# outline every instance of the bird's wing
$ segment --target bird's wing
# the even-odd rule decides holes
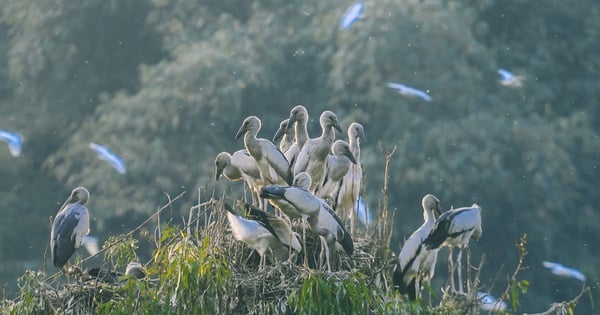
[[[119,173],[124,174],[126,170],[125,164],[123,160],[109,149],[106,146],[94,143],[90,143],[90,148],[94,150],[98,155],[99,158],[104,160],[108,162],[112,167],[116,169]]]
[[[344,249],[349,256],[353,253],[354,247],[353,241],[350,235],[346,229],[345,229],[344,225],[333,209],[324,201],[320,199],[321,203],[320,216],[324,214],[324,215],[329,216],[337,223],[337,227],[335,235],[336,236],[336,240]]]
[[[262,141],[264,150],[263,152],[266,152],[265,156],[269,164],[276,172],[279,177],[283,178],[288,185],[292,185],[292,173],[290,169],[289,163],[284,154],[271,142],[269,140],[263,139],[265,141]]]
[[[82,233],[79,237],[77,234],[84,230],[89,230],[89,218],[86,214],[87,210],[84,206],[77,204],[70,204],[58,214],[53,223],[51,235],[52,257],[54,265],[60,268],[67,262],[77,247],[81,244],[81,240],[84,234]]]

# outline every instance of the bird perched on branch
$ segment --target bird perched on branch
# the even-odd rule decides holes
[[[71,193],[59,210],[53,222],[52,226],[50,244],[51,242],[51,253],[53,265],[57,268],[61,269],[68,275],[68,261],[75,251],[82,243],[83,237],[89,233],[89,221],[90,217],[89,212],[86,206],[90,196],[89,191],[84,187],[76,187]],[[63,268],[66,264],[67,268]]]
[[[245,218],[231,206],[225,202],[224,206],[227,211],[227,217],[231,227],[233,236],[237,240],[242,241],[259,253],[260,257],[259,270],[265,269],[266,261],[266,254],[268,249],[278,261],[283,261],[289,257],[290,247],[297,252],[301,252],[302,248],[296,235],[284,220],[274,215],[263,211],[249,204],[244,204],[247,211],[247,217]]]
[[[439,199],[432,194],[428,194],[423,197],[422,203],[424,223],[416,230],[411,235],[404,243],[398,256],[398,264],[395,269],[393,275],[394,286],[398,289],[401,294],[407,294],[410,300],[415,300],[420,290],[420,284],[421,280],[430,281],[434,274],[438,249],[426,249],[423,242],[433,228],[435,223],[435,218],[440,212]]]
[[[454,279],[454,267],[452,250],[455,246],[460,248],[457,258],[458,264],[459,292],[463,293],[461,270],[461,266],[462,252],[463,248],[468,247],[470,239],[478,240],[482,236],[481,215],[481,206],[474,204],[470,207],[466,207],[458,208],[444,212],[436,221],[434,227],[423,242],[428,250],[438,249],[441,245],[449,247],[449,258],[448,260],[450,273],[451,287],[455,292]]]

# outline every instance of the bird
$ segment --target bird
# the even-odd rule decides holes
[[[478,292],[477,297],[479,301],[479,309],[483,311],[494,312],[506,311],[507,306],[506,302],[498,299],[487,293],[483,292]]]
[[[465,207],[457,208],[444,212],[435,222],[434,227],[423,242],[428,250],[438,249],[441,245],[449,247],[449,259],[448,259],[450,275],[451,288],[455,291],[454,280],[454,265],[452,257],[453,255],[452,250],[456,245],[460,250],[457,258],[458,264],[459,292],[463,292],[462,286],[461,267],[462,249],[468,246],[470,239],[478,240],[482,236],[481,215],[481,206],[474,204],[470,207]]]
[[[244,146],[251,156],[255,159],[260,171],[262,181],[266,184],[286,184],[288,185],[292,183],[292,176],[288,161],[280,150],[269,140],[256,137],[261,128],[261,122],[259,118],[255,116],[248,116],[243,122],[234,139],[239,139],[243,134],[244,138]]]
[[[428,102],[431,102],[432,100],[431,96],[426,92],[400,83],[388,82],[387,84],[390,88],[394,89],[400,94],[408,96],[412,96],[420,98]]]
[[[145,268],[138,262],[133,261],[129,262],[126,267],[125,274],[126,275],[128,275],[136,279],[142,279],[146,277],[146,272]]]
[[[99,251],[99,242],[97,237],[88,235],[84,235],[82,239],[82,244],[90,256],[92,256],[96,255]]]
[[[266,261],[266,255],[268,249],[278,261],[282,261],[288,258],[290,246],[295,252],[301,252],[302,248],[298,239],[284,219],[263,211],[251,205],[246,203],[247,217],[245,218],[230,205],[224,202],[224,206],[227,211],[227,217],[231,227],[232,233],[234,238],[245,243],[250,247],[258,252],[260,257],[259,270],[265,269]]]
[[[118,155],[114,153],[107,147],[101,144],[91,142],[89,145],[90,148],[95,151],[99,158],[106,161],[121,174],[126,174],[126,167],[124,162]]]
[[[341,30],[345,30],[352,26],[355,22],[359,20],[364,11],[364,4],[362,1],[358,1],[354,3],[347,9],[347,10],[342,17],[340,21],[340,28]]]
[[[275,134],[273,138],[273,143],[279,141],[279,148],[281,152],[285,153],[293,144],[295,140],[295,130],[293,125],[288,124],[290,118],[288,118],[281,121],[278,129]]]
[[[326,202],[319,198],[303,187],[272,185],[261,188],[261,197],[268,199],[270,203],[286,214],[290,219],[297,218],[305,218],[313,232],[320,236],[323,245],[322,249],[325,256],[326,265],[328,270],[331,271],[331,262],[336,242],[350,255],[353,253],[353,243],[352,239],[339,218]],[[306,185],[310,185],[310,177],[304,173],[299,173],[296,177],[301,176],[304,178],[298,182]],[[323,258],[321,261],[323,266]]]
[[[76,248],[82,245],[83,237],[90,233],[89,224],[90,215],[87,207],[85,206],[90,197],[89,191],[84,187],[76,187],[64,203],[60,208],[53,222],[52,226],[50,244],[51,242],[51,254],[53,265],[57,268],[62,269],[67,275],[69,274],[68,265],[68,261],[73,254]],[[66,264],[68,268],[63,268]]]
[[[429,281],[433,278],[437,257],[438,249],[426,249],[423,242],[433,228],[435,223],[436,216],[440,214],[440,206],[439,199],[432,194],[428,194],[423,197],[422,203],[424,223],[418,229],[414,231],[404,243],[398,256],[398,263],[394,270],[393,277],[394,286],[398,289],[401,294],[407,294],[410,300],[415,300],[418,296],[420,289],[420,284],[421,280]]]
[[[584,274],[580,271],[571,267],[567,267],[559,263],[546,261],[543,261],[543,266],[550,269],[550,271],[554,274],[562,277],[566,277],[576,279],[580,281],[585,282],[586,278]]]
[[[500,67],[497,71],[500,76],[501,76],[500,83],[505,86],[514,87],[521,87],[523,84],[524,77],[519,75],[516,75],[509,71],[505,69],[501,68]]]
[[[243,179],[252,192],[252,200],[257,201],[260,207],[262,207],[262,201],[259,196],[259,192],[260,188],[264,183],[261,178],[261,175],[255,159],[250,155],[246,149],[242,149],[234,152],[233,154],[224,151],[217,154],[215,161],[215,180],[217,180],[222,176],[232,181],[236,181]]]
[[[23,141],[23,137],[18,133],[7,130],[0,130],[0,140],[5,141],[8,145],[9,150],[11,154],[13,157],[17,157],[20,155],[22,148]]]
[[[355,206],[354,207],[356,213],[355,214],[357,217],[359,222],[365,226],[367,226],[372,223],[372,220],[370,214],[369,209],[365,200],[361,195],[356,202]]]
[[[341,218],[345,219],[350,218],[350,224],[351,232],[354,232],[354,210],[360,194],[362,183],[362,178],[363,174],[360,156],[360,141],[366,141],[366,137],[363,126],[357,122],[352,122],[347,130],[348,142],[353,155],[355,157],[356,163],[352,164],[348,172],[344,177],[340,186],[340,190],[337,194],[335,203],[336,205],[335,209]]]
[[[301,172],[306,172],[310,175],[312,182],[310,191],[314,193],[317,187],[321,184],[325,174],[328,156],[335,138],[335,134],[334,129],[343,132],[338,122],[337,117],[332,111],[324,111],[320,117],[320,123],[322,130],[321,136],[317,138],[311,138],[306,141],[298,155],[294,165],[293,173],[297,174]]]
[[[343,140],[336,140],[331,147],[331,153],[328,157],[325,176],[321,185],[317,189],[317,196],[327,201],[331,200],[330,205],[335,209],[336,194],[339,192],[343,177],[348,173],[352,164],[356,164],[356,160],[351,151],[349,144]]]
[[[290,169],[293,170],[296,159],[301,150],[305,143],[309,138],[307,129],[308,117],[309,119],[308,112],[303,105],[295,105],[290,111],[290,115],[288,119],[288,125],[284,128],[294,128],[294,141],[287,151],[284,153],[287,160],[289,161]],[[293,174],[295,177],[296,173]]]

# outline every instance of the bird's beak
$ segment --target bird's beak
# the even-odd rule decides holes
[[[366,135],[365,135],[364,131],[361,131],[358,136],[360,139],[361,140],[365,142],[367,141]]]
[[[433,210],[434,216],[436,218],[438,218],[441,214],[440,206],[439,201],[434,208],[433,206]]]
[[[236,140],[240,138],[244,133],[245,135],[246,129],[246,128],[245,124],[243,124],[238,131],[235,137]]]
[[[265,186],[261,188],[260,195],[261,198],[272,199],[280,199],[284,197],[285,191],[286,190],[281,187],[276,185],[268,185],[270,186]]]
[[[342,128],[341,127],[337,121],[335,121],[334,126],[335,129],[341,133],[342,132],[343,132]]]
[[[223,170],[224,168],[217,166],[215,174],[215,180],[218,181],[223,172]]]
[[[344,152],[344,155],[348,157],[353,164],[357,164],[356,158],[355,157],[351,151],[349,150],[348,150]]]
[[[296,120],[296,115],[291,115],[288,120],[288,122],[286,126],[285,125],[285,129],[287,129],[291,127],[295,123],[297,119]]]
[[[273,142],[277,142],[280,138],[281,139],[284,134],[284,128],[282,128],[280,127],[276,132],[273,138]],[[288,126],[284,127],[287,128],[287,127]]]
[[[63,204],[60,208],[58,212],[59,212],[65,208],[67,204],[72,203],[73,199],[73,195],[70,195],[65,201]]]

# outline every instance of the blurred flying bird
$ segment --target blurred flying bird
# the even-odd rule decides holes
[[[93,256],[97,254],[99,250],[99,242],[97,237],[88,235],[84,235],[82,240],[82,244],[90,256]]]
[[[51,232],[51,253],[53,265],[58,268],[64,270],[67,276],[69,272],[68,268],[63,268],[73,254],[76,248],[82,245],[83,241],[83,237],[89,233],[89,211],[85,205],[89,199],[89,191],[83,187],[78,187],[73,190],[68,198],[59,210],[53,222]]]
[[[370,225],[372,221],[370,215],[369,210],[365,201],[363,197],[361,196],[360,196],[357,201],[355,205],[355,214],[359,222],[365,226]]]
[[[477,295],[478,297],[480,310],[484,311],[495,312],[505,311],[507,306],[506,302],[497,299],[491,295],[483,292],[478,292]]]
[[[509,71],[501,68],[497,70],[498,74],[501,76],[500,83],[503,85],[513,87],[520,87],[523,85],[523,81],[524,77],[522,76],[518,76]]]
[[[552,273],[559,276],[572,278],[585,282],[586,278],[584,274],[578,270],[577,270],[573,268],[567,267],[559,263],[544,261],[543,262],[543,266],[550,269]]]
[[[0,130],[0,140],[4,141],[8,144],[11,155],[15,157],[19,156],[21,152],[23,140],[22,136],[18,133],[6,130]]]
[[[428,102],[431,102],[432,100],[431,96],[426,92],[412,87],[410,87],[400,83],[388,82],[387,85],[389,87],[396,90],[398,93],[404,95],[417,97],[422,99]]]
[[[363,13],[364,9],[364,3],[361,1],[357,1],[350,6],[344,14],[340,21],[340,28],[341,30],[345,30],[347,29],[355,23],[360,18]]]
[[[120,157],[114,153],[107,147],[103,145],[91,142],[89,147],[96,152],[99,158],[106,161],[121,174],[126,173],[126,169],[124,161]]]

